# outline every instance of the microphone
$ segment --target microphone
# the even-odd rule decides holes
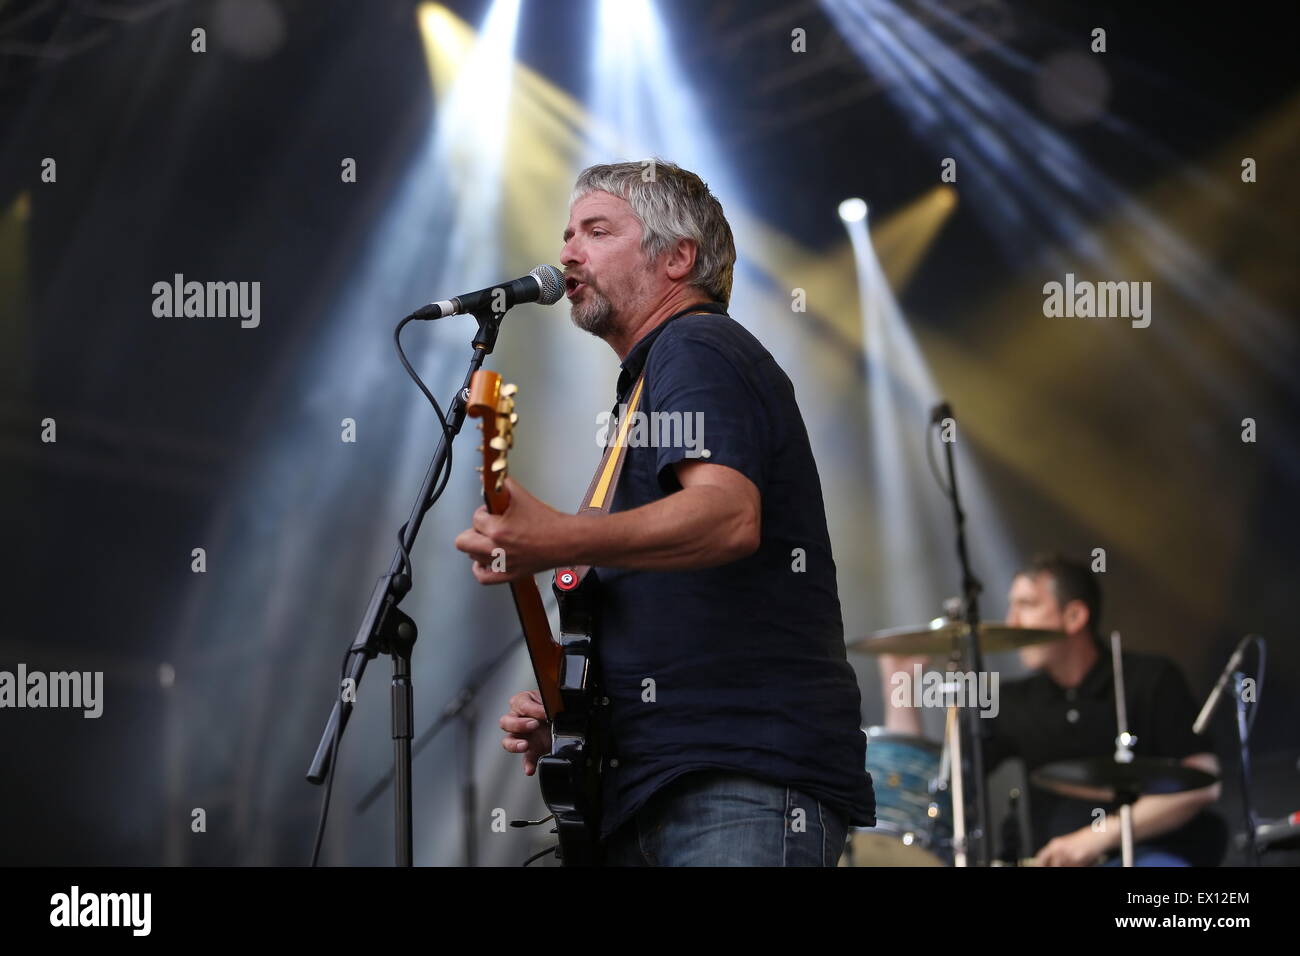
[[[1192,728],[1195,735],[1203,733],[1208,722],[1216,708],[1231,674],[1239,668],[1246,646],[1252,639],[1254,635],[1247,635],[1236,647],[1213,689],[1210,693]]]
[[[485,310],[490,310],[499,315],[515,305],[532,302],[548,305],[556,303],[563,297],[565,284],[562,272],[552,265],[544,264],[536,267],[527,275],[501,284],[426,305],[412,314],[413,319],[430,320]]]

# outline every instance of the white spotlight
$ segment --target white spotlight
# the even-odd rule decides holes
[[[846,222],[855,222],[863,220],[867,214],[867,204],[863,199],[854,197],[847,199],[839,204],[838,213],[842,220]]]

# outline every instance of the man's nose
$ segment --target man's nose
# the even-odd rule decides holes
[[[568,266],[580,263],[581,259],[578,248],[576,243],[571,240],[564,245],[561,254],[560,261],[563,266]]]

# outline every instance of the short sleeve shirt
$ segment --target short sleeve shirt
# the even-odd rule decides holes
[[[642,571],[599,567],[603,608],[597,649],[609,713],[611,744],[606,762],[602,831],[607,836],[668,782],[693,770],[728,769],[808,793],[843,812],[854,825],[874,825],[874,797],[866,768],[858,685],[846,657],[836,579],[818,473],[792,384],[767,350],[718,303],[703,303],[670,318],[641,339],[624,359],[618,398],[625,402],[643,369],[646,376],[639,420],[629,422],[628,450],[611,510],[631,510],[681,490],[674,465],[690,458],[730,467],[751,480],[761,495],[761,543],[754,554],[722,566],[686,571]]]

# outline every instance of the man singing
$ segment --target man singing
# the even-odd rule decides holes
[[[837,586],[818,472],[790,380],[759,341],[727,313],[735,256],[732,233],[720,204],[696,174],[659,160],[589,167],[576,180],[561,256],[574,325],[606,341],[621,361],[617,400],[623,404],[644,372],[640,410],[702,423],[703,433],[677,447],[629,446],[609,515],[577,517],[551,508],[508,478],[513,503],[500,517],[480,508],[456,542],[482,584],[496,584],[558,567],[592,565],[603,584],[599,652],[609,720],[601,829],[608,865],[834,866],[850,825],[874,825],[874,796],[866,768],[859,691],[845,653]],[[540,697],[531,690],[515,695],[501,721],[506,751],[523,754],[524,772],[531,775],[551,742]],[[508,572],[491,572],[493,549],[504,548]]]

